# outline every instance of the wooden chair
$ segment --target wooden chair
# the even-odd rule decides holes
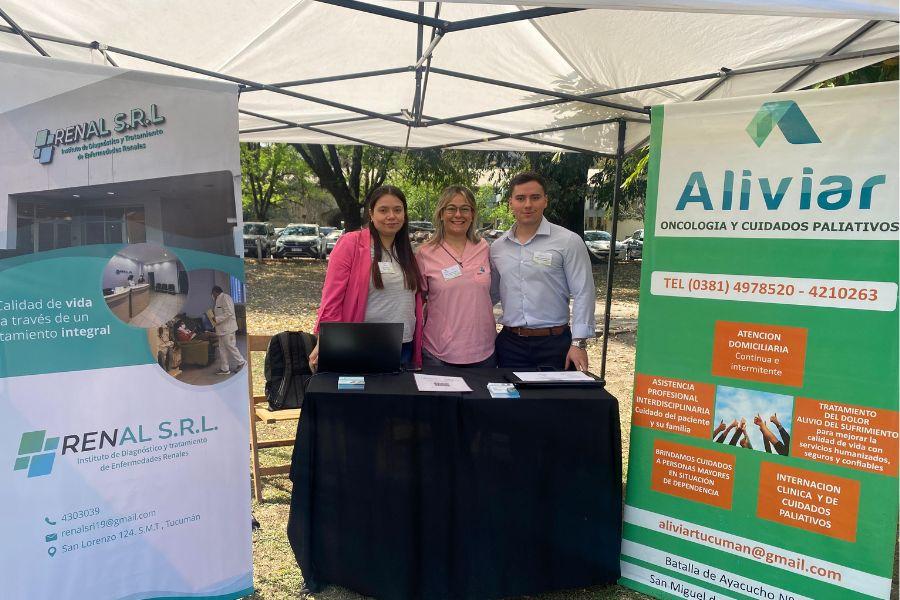
[[[254,396],[253,379],[253,368],[252,357],[254,352],[266,352],[272,336],[264,335],[248,335],[248,352],[247,361],[249,385],[250,437],[252,479],[255,499],[259,502],[263,502],[262,485],[261,478],[266,476],[289,473],[290,464],[265,467],[260,467],[259,458],[259,449],[277,447],[294,446],[294,438],[258,441],[257,432],[258,423],[270,424],[293,420],[300,420],[300,409],[288,409],[276,411],[269,411],[267,400],[264,395]]]

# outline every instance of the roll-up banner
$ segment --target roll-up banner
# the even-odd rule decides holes
[[[237,86],[0,52],[0,316],[0,484],[0,560],[4,598],[73,599],[237,598],[252,593],[249,493],[245,299],[240,228]]]
[[[652,110],[652,135],[628,481],[622,552],[622,584],[660,598],[753,598],[773,600],[889,598],[899,505],[898,501],[898,84],[888,83],[656,107]]]

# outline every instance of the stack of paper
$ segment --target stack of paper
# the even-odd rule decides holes
[[[365,380],[363,376],[340,376],[338,380],[338,390],[364,390],[365,386]]]
[[[471,389],[462,377],[415,374],[414,377],[419,391],[443,392],[471,392]]]
[[[520,396],[519,392],[512,383],[488,383],[487,386],[489,392],[492,398],[519,398]]]

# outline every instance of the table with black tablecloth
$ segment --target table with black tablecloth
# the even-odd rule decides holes
[[[293,483],[288,535],[308,588],[314,591],[330,583],[383,599],[497,598],[615,582],[618,577],[622,506],[620,429],[617,400],[603,389],[564,387],[522,390],[519,399],[491,399],[485,384],[505,381],[503,369],[427,369],[428,374],[464,376],[473,393],[418,393],[412,373],[366,376],[364,391],[338,391],[336,375],[320,374],[309,381],[290,470]]]

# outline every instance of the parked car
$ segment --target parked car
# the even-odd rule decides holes
[[[427,221],[410,221],[408,226],[409,232],[425,231],[430,233],[435,231],[435,227],[431,222]]]
[[[325,239],[321,234],[317,224],[300,224],[287,227],[276,241],[275,254],[279,258],[295,256],[306,256],[311,258],[322,259],[326,258]]]
[[[249,255],[258,256],[257,240],[259,240],[262,248],[262,257],[267,257],[272,256],[275,246],[276,237],[274,228],[271,224],[263,222],[246,222],[243,226],[243,243],[245,256]]]
[[[626,260],[632,260],[642,258],[642,254],[644,231],[643,229],[635,230],[632,235],[624,240],[624,244],[626,245],[626,249],[625,256]]]
[[[503,230],[493,229],[486,229],[479,232],[482,238],[489,244],[491,244],[495,241],[507,232]]]
[[[608,261],[610,252],[610,244],[613,238],[607,231],[591,230],[584,231],[584,239],[588,250],[594,260],[599,261]],[[620,260],[624,260],[626,255],[626,245],[622,242],[615,241],[615,259]]]
[[[339,229],[334,229],[325,236],[326,254],[330,254],[339,239],[343,233],[343,230]]]
[[[331,226],[320,226],[319,229],[320,233],[325,237],[326,237],[335,230],[336,230],[336,228]]]

